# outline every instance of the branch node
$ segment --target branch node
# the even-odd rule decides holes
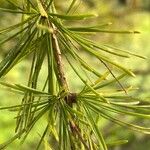
[[[72,106],[72,104],[77,102],[76,98],[77,100],[77,94],[75,93],[69,93],[65,98],[65,100],[68,105]]]

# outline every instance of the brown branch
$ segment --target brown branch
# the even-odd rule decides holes
[[[68,93],[67,96],[64,97],[65,102],[71,107],[73,107],[73,103],[76,103],[77,96],[76,93],[70,93],[69,90],[68,84],[66,79],[64,71],[64,67],[62,59],[62,56],[58,41],[57,36],[57,30],[54,24],[49,21],[48,22],[48,26],[52,28],[53,30],[52,37],[51,35],[52,39],[52,46],[54,54],[55,61],[57,66],[56,65],[57,69],[57,75],[56,75],[59,82],[63,90]],[[73,134],[75,138],[75,134],[77,135],[80,140],[83,144],[85,148],[85,149],[89,150],[89,148],[84,140],[84,139],[81,134],[80,129],[73,121],[69,120],[68,120],[71,131]]]
[[[68,105],[72,107],[72,104],[75,103],[76,103],[76,93],[71,93],[70,94],[68,85],[65,75],[64,70],[64,66],[62,60],[62,56],[61,52],[57,38],[57,30],[54,24],[53,24],[49,22],[48,23],[49,27],[52,27],[53,31],[52,36],[52,45],[54,54],[55,60],[57,67],[57,78],[63,90],[68,93],[67,96],[66,95],[64,99]]]
[[[57,67],[58,75],[57,77],[59,81],[61,86],[63,89],[63,90],[68,91],[69,91],[68,85],[66,80],[63,68],[64,68],[63,65],[61,54],[61,53],[58,42],[55,31],[54,33],[52,35],[52,44],[54,55],[56,61]],[[54,31],[56,30],[54,29],[53,27]]]
[[[79,128],[73,121],[70,121],[70,125],[72,132],[76,134],[82,143],[84,145],[85,149],[90,150],[82,136]]]

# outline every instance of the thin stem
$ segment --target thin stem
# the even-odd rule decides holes
[[[55,24],[53,24],[48,21],[48,25],[53,28],[54,33],[53,31],[52,36],[52,45],[55,59],[57,67],[57,73],[58,71],[57,76],[57,78],[60,84],[60,85],[65,92],[69,92],[69,88],[68,85],[65,75],[64,70],[64,65],[63,65],[61,52],[58,42],[57,37],[56,33],[57,35],[57,31],[55,26],[53,25]]]
[[[85,149],[89,150],[89,148],[83,138],[80,131],[79,127],[72,121],[70,121],[70,125],[72,132],[75,132],[82,143],[84,145]]]

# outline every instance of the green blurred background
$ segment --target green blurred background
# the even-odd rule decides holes
[[[92,35],[92,38],[96,41],[100,41],[100,43],[112,45],[122,49],[134,52],[149,57],[145,60],[134,58],[134,57],[127,61],[123,60],[119,60],[130,68],[136,73],[137,77],[128,79],[125,83],[127,85],[134,85],[135,88],[139,89],[132,93],[139,97],[150,98],[150,33],[150,0],[82,0],[76,5],[79,12],[89,12],[98,13],[99,17],[97,17],[95,23],[106,23],[110,22],[113,24],[108,27],[108,29],[121,30],[137,30],[141,32],[141,34],[134,35],[130,35],[112,34],[101,33],[97,35]],[[134,132],[128,130],[104,121],[102,120],[101,126],[107,141],[111,141],[117,139],[129,139],[129,141],[126,145],[113,147],[109,149],[116,150],[146,150],[150,149],[150,136],[141,134]],[[11,113],[7,111],[0,111],[0,143],[4,142],[9,138],[14,135],[15,119],[11,119],[15,116],[14,112]],[[9,72],[3,80],[12,83],[16,83],[26,84],[27,82],[29,69],[30,59],[27,59],[18,64],[14,69]],[[26,143],[20,146],[19,142],[17,141],[10,146],[7,150],[30,150],[34,149],[35,144],[40,137],[39,135],[45,126],[46,117],[37,125],[34,128],[31,135],[27,140]],[[15,104],[20,102],[21,96],[11,93],[6,89],[0,85],[0,106],[11,105]],[[0,13],[0,29],[5,27],[16,23],[20,21],[20,16],[8,13]],[[6,55],[10,48],[14,46],[18,39],[14,39],[5,44],[0,47],[0,60],[2,60]],[[77,89],[79,85],[78,83],[78,79],[75,80],[71,70],[67,70],[67,75],[71,82],[72,88]],[[56,4],[60,11],[64,11],[69,4],[70,0],[66,1],[62,0],[63,1],[56,1]],[[0,7],[14,8],[9,4],[4,0],[0,0]],[[45,77],[41,77],[39,82],[43,83]],[[3,37],[11,35],[0,35],[0,41]],[[44,76],[45,67],[42,72]],[[140,122],[140,120],[131,120],[134,121]],[[88,23],[87,20],[83,25]],[[143,124],[147,124],[146,120]],[[22,1],[18,1],[19,3]],[[70,80],[73,78],[74,80]]]

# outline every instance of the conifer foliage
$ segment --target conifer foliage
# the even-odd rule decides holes
[[[133,72],[119,63],[115,61],[115,57],[125,58],[136,57],[143,58],[145,57],[104,44],[95,42],[89,38],[89,34],[102,33],[100,32],[110,33],[133,34],[139,31],[128,31],[108,30],[101,28],[110,24],[82,26],[73,26],[72,23],[68,26],[70,22],[83,21],[90,18],[96,18],[95,14],[82,14],[72,13],[76,6],[77,0],[72,0],[66,12],[60,13],[55,4],[55,0],[25,0],[20,3],[10,0],[6,0],[16,9],[0,8],[0,12],[14,13],[22,15],[21,21],[16,24],[0,30],[0,36],[15,31],[11,36],[3,39],[0,44],[4,44],[14,38],[18,38],[16,46],[10,50],[6,56],[0,63],[0,77],[3,78],[15,65],[19,65],[19,62],[29,57],[32,58],[28,80],[28,84],[24,85],[17,83],[10,83],[0,80],[0,84],[9,88],[9,90],[23,96],[20,104],[10,106],[0,107],[0,111],[6,109],[6,110],[17,111],[16,121],[15,136],[4,143],[0,143],[0,149],[4,149],[17,139],[25,140],[32,129],[38,121],[48,114],[47,124],[39,140],[35,149],[42,147],[46,140],[50,149],[71,150],[107,150],[110,146],[118,144],[125,144],[127,140],[122,140],[107,142],[99,125],[99,120],[104,119],[129,129],[147,134],[150,134],[150,128],[127,122],[117,115],[128,116],[143,119],[150,119],[150,105],[143,100],[133,97],[130,93],[131,88],[123,86],[120,80],[129,76],[135,76]],[[82,88],[79,93],[78,91],[71,91],[70,86],[70,80],[66,77],[65,66],[69,66],[82,83]],[[39,90],[39,78],[43,65],[47,67],[45,82],[43,86]],[[96,60],[104,69],[102,70],[89,63],[89,61],[84,59],[81,53],[87,55]]]

